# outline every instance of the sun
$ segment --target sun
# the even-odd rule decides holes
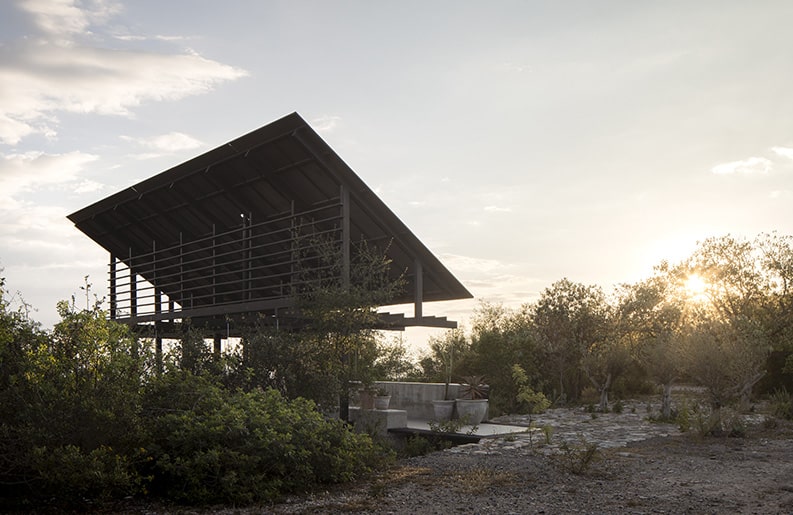
[[[707,289],[707,282],[698,274],[695,273],[688,276],[684,283],[684,287],[686,292],[691,299],[700,301],[705,299],[705,293]]]

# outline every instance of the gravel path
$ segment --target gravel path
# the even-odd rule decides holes
[[[793,513],[793,424],[780,422],[775,429],[764,429],[762,425],[751,427],[747,438],[697,438],[691,434],[681,435],[671,426],[649,424],[629,408],[629,413],[592,416],[578,412],[550,413],[545,420],[561,419],[550,446],[534,438],[530,446],[514,437],[500,438],[399,461],[395,467],[375,480],[298,498],[251,513],[326,513],[413,514],[638,513]],[[588,443],[598,442],[598,458],[577,474],[571,470],[583,460],[583,448],[564,451],[561,442],[567,439],[575,446],[583,433]]]

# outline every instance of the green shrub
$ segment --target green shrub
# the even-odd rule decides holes
[[[554,429],[551,425],[542,425],[542,430],[544,437],[545,444],[550,445],[553,437]]]
[[[51,449],[40,447],[34,449],[32,459],[33,469],[36,473],[35,487],[40,498],[53,498],[64,504],[74,504],[86,499],[99,500],[106,500],[138,494],[143,491],[144,481],[126,457],[118,454],[108,447],[102,447],[86,452],[73,445],[67,445]]]
[[[313,402],[302,399],[287,401],[275,390],[245,392],[224,390],[205,379],[187,374],[174,379],[165,379],[150,392],[146,409],[149,417],[151,462],[152,492],[177,502],[197,504],[221,503],[244,504],[273,500],[284,494],[304,490],[318,484],[346,482],[369,472],[383,455],[368,435],[352,433],[341,421],[326,420],[316,410]]]
[[[428,423],[430,430],[436,433],[459,433],[462,427],[469,425],[469,416],[467,415],[461,418],[455,418],[444,421],[440,421],[430,420]],[[478,425],[472,425],[466,432],[466,434],[471,435],[475,433],[478,429]]]
[[[676,421],[681,432],[688,432],[691,428],[691,413],[690,415],[688,404],[684,401],[680,406],[677,412],[676,417]]]
[[[559,447],[559,451],[554,457],[557,463],[566,471],[577,475],[583,475],[588,471],[593,463],[599,459],[600,455],[598,444],[594,442],[589,442],[581,436],[579,444],[573,446],[564,441]]]
[[[441,450],[445,448],[449,448],[451,444],[448,440],[444,440],[439,438],[427,438],[420,435],[411,435],[405,441],[405,445],[400,451],[400,456],[405,457],[409,457],[422,456],[428,454],[437,450]]]
[[[793,420],[793,397],[785,388],[775,391],[770,398],[770,407],[773,415],[779,418],[789,420]]]
[[[513,380],[517,388],[516,402],[530,414],[538,414],[543,413],[551,406],[551,401],[541,392],[535,391],[531,386],[529,382],[528,376],[520,365],[514,364],[512,367],[512,374]]]
[[[746,437],[747,433],[747,426],[744,418],[740,413],[730,410],[728,412],[723,414],[722,425],[722,431],[726,436],[740,438]]]

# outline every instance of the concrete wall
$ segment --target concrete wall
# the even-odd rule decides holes
[[[445,383],[397,382],[376,382],[375,387],[382,388],[389,392],[391,399],[389,408],[406,410],[408,419],[416,419],[429,420],[435,418],[431,400],[444,400]],[[459,396],[460,384],[450,382],[448,399],[454,399]]]

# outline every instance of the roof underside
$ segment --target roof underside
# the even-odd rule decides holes
[[[295,263],[278,257],[278,245],[286,242],[284,234],[295,230],[295,225],[310,223],[312,230],[336,234],[348,219],[348,242],[365,242],[386,252],[391,261],[393,274],[405,273],[408,288],[393,304],[471,298],[471,294],[311,128],[297,113],[292,114],[71,214],[68,218],[83,232],[110,253],[123,266],[134,269],[135,274],[186,310],[186,285],[189,281],[190,307],[204,309],[195,313],[214,316],[291,307],[283,285]],[[247,281],[247,297],[235,297],[228,285]],[[244,256],[244,269],[234,269],[235,255]],[[175,273],[166,273],[179,268],[178,287]],[[212,261],[211,274],[206,264]],[[249,301],[261,299],[258,305]]]

